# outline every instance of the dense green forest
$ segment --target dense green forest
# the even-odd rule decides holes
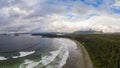
[[[73,39],[78,41],[84,45],[84,46],[87,50],[93,62],[93,64],[95,67],[96,68],[120,68],[120,34],[66,34],[64,35],[48,35],[48,37],[59,37],[57,38],[61,37]]]
[[[89,54],[91,59],[92,59],[94,67],[97,68],[120,68],[120,34],[67,34],[63,35],[47,34],[49,35],[45,35],[45,37],[54,37],[52,38],[57,37],[59,38],[60,37],[66,38],[64,37],[69,38],[70,38],[78,41],[84,45],[84,46],[87,50]],[[0,65],[2,64],[0,61]],[[44,38],[44,35],[43,36]]]
[[[50,35],[44,35],[47,37],[58,37],[58,38],[60,37],[73,39],[78,41],[84,45],[84,46],[87,50],[93,62],[93,64],[95,67],[96,68],[120,68],[120,34],[72,34],[58,35],[52,34]]]
[[[93,62],[93,64],[95,67],[96,68],[120,68],[120,35],[118,34],[95,34],[85,35],[81,35],[77,34],[79,35],[67,35],[70,37],[80,42],[84,45],[88,52]]]

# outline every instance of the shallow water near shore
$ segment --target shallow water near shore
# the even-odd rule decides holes
[[[10,35],[0,35],[0,68],[69,68],[67,67],[71,68],[76,67],[74,68],[79,68],[79,63],[81,55],[80,51],[77,47],[76,43],[73,41],[69,39],[63,38],[43,38],[40,36],[23,35],[18,36]],[[69,67],[70,65],[72,67]],[[69,66],[67,66],[68,64]],[[76,64],[73,64],[74,63]]]

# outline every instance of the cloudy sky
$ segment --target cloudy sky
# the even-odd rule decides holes
[[[0,0],[0,32],[51,32],[51,31],[70,32],[81,30],[87,30],[92,29],[97,31],[112,32],[120,32],[120,0]]]

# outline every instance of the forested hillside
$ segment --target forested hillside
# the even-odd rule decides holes
[[[94,35],[96,34],[92,34],[90,35],[71,35],[72,37],[73,38],[77,40],[83,44],[85,46],[88,51],[91,58],[95,67],[96,68],[120,68],[120,35],[118,34],[104,34],[100,35],[102,34]]]

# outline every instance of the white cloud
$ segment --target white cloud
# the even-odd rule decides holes
[[[120,24],[119,21],[120,23],[120,19],[114,18],[115,17],[103,16],[96,16],[94,17],[93,17],[90,19],[91,25],[93,28],[93,29],[97,29],[101,30],[105,32],[120,32],[120,26],[119,28]]]
[[[85,4],[79,1],[75,2],[71,1],[63,2],[59,2],[51,0],[10,0],[6,1],[4,0],[0,0],[0,32],[4,31],[5,32],[15,31],[16,32],[22,31],[26,32],[33,31],[31,32],[40,31],[68,31],[70,32],[80,30],[86,30],[91,28],[97,30],[102,30],[105,32],[113,32],[120,31],[120,27],[119,29],[120,23],[119,25],[120,19],[120,15],[111,14],[110,10],[111,6],[108,4],[113,2],[110,0],[105,0],[105,4],[104,2],[99,8],[95,8],[91,6]],[[78,18],[76,17],[72,19],[71,18],[69,19],[64,16],[67,14],[72,14],[82,18]],[[84,19],[84,17],[89,15],[92,14],[97,14],[101,16],[94,16],[88,19]],[[116,0],[115,4],[112,4],[112,6],[120,6],[119,3],[120,1],[118,0]],[[92,0],[87,1],[94,4],[95,3],[97,3],[92,1],[94,0]],[[52,3],[48,2],[51,1]]]
[[[120,8],[120,0],[115,0],[115,4],[114,2],[113,6],[119,6]]]
[[[101,31],[101,30],[105,32],[120,32],[120,26],[119,28],[120,24],[120,19],[117,19],[113,17],[105,16],[94,16],[91,18],[87,20],[86,19],[82,20],[78,18],[79,19],[75,19],[69,20],[71,19],[65,19],[64,17],[60,16],[56,17],[56,15],[54,20],[54,16],[52,21],[49,25],[48,30],[53,31],[60,31],[67,32],[71,32],[79,30],[87,30],[91,29],[99,31]]]

